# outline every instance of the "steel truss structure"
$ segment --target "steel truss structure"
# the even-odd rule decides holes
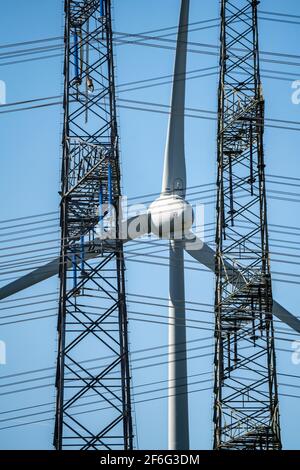
[[[221,0],[221,51],[219,96],[218,157],[218,179],[216,253],[215,339],[216,343],[215,358],[214,449],[268,450],[281,448],[272,309],[272,296],[268,240],[263,140],[264,126],[264,104],[259,67],[257,11],[258,0]],[[238,277],[233,272],[237,267],[241,273]]]
[[[119,153],[116,113],[110,0],[65,0],[65,58],[64,73],[65,79],[64,104],[63,151],[61,190],[61,232],[60,291],[58,329],[59,336],[56,384],[57,390],[57,401],[54,443],[56,449],[96,450],[103,449],[133,449],[133,437],[130,398],[130,382],[128,352],[126,302],[125,293],[123,247],[120,240],[99,243],[95,236],[95,228],[103,222],[105,204],[113,204],[118,212],[117,203],[121,195],[120,188]],[[86,255],[96,251],[98,255],[92,259]]]

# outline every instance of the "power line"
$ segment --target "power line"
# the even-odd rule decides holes
[[[53,258],[47,258],[43,255],[40,256],[27,258],[23,258],[11,260],[9,263],[4,263],[0,264],[0,269],[5,269],[22,266],[30,265],[30,269],[34,268],[33,267],[32,261],[34,258],[38,258],[38,263],[50,260]],[[286,235],[299,236],[299,233],[296,233],[273,229],[271,229],[270,232],[282,234]],[[157,244],[157,240],[155,239],[151,241],[146,242],[142,242],[143,244],[147,243],[152,245],[153,241]],[[135,254],[139,249],[136,251],[128,251],[127,254]],[[135,240],[137,241],[131,243],[140,244],[139,240]],[[210,231],[215,230],[212,228],[207,230]],[[278,254],[282,255],[282,253],[276,253],[276,252],[272,254]],[[6,272],[3,274],[8,274],[12,272]],[[14,272],[18,272],[21,270],[11,271]],[[22,242],[27,236],[22,238]],[[43,232],[39,235],[44,236]],[[6,249],[11,249],[11,247],[7,247]],[[288,257],[292,255],[286,254]],[[245,225],[243,228],[247,228]],[[54,247],[50,250],[55,249]],[[36,236],[38,235],[33,235]],[[162,246],[164,245],[159,245]]]
[[[143,32],[145,33],[129,33],[116,31],[113,33],[119,35],[113,39],[118,44],[133,44],[148,45],[150,44],[145,44],[141,41],[124,41],[123,37],[133,37],[148,41],[156,40],[175,43],[176,39],[167,39],[167,36],[176,35],[177,31],[158,36],[148,36],[148,34],[174,29],[176,27],[169,27]],[[24,49],[0,54],[0,58],[11,58],[16,56],[40,53],[41,52],[47,52],[64,48],[62,43],[58,45],[38,47],[25,50]],[[300,56],[295,54],[279,53],[268,51],[261,51],[261,55],[265,55],[299,59]],[[200,47],[211,48],[219,50],[219,46],[212,44],[188,41],[188,45]],[[191,29],[190,32],[194,32],[217,26],[219,23],[211,26]],[[211,19],[193,23],[191,22],[189,26],[215,21],[218,19]],[[36,44],[40,42],[46,43],[47,39],[41,39],[43,40],[29,41],[22,45],[31,44]],[[49,41],[57,40],[62,38],[57,37],[55,38],[49,38]],[[9,48],[13,46],[13,43],[6,46],[2,46],[2,48]],[[243,52],[243,48],[235,50]],[[271,21],[279,21],[275,19],[268,19]],[[266,17],[261,19],[268,20]],[[196,52],[198,51],[191,50],[191,52]],[[202,51],[202,53],[206,53],[206,51]],[[300,65],[300,64],[291,64],[294,65]]]
[[[150,265],[166,266],[167,268],[167,264],[163,263],[152,262],[148,260],[140,260],[136,259],[136,255],[139,250],[133,251],[127,251],[126,256],[127,254],[126,260],[131,262],[140,263],[146,263]],[[165,260],[168,258],[161,256],[157,256],[157,252],[158,253],[162,251],[166,251],[166,249],[154,252],[155,254],[140,253],[140,257],[149,258],[158,258],[161,260]],[[23,268],[3,273],[1,274],[18,273],[28,271],[32,271],[34,268],[40,266],[31,264],[28,268]],[[198,262],[193,260],[188,259],[187,262],[193,265],[197,265],[197,269],[189,266],[185,269],[205,272],[208,272],[207,269],[200,268]],[[289,273],[273,271],[275,275],[276,274],[292,277],[300,277],[295,273]],[[282,279],[275,279],[279,282],[293,282],[291,281],[287,281]],[[280,262],[284,260],[274,259],[274,261]],[[129,255],[135,255],[134,258],[127,256]],[[7,281],[15,278],[5,279]],[[138,241],[135,243],[144,243],[139,241]],[[278,253],[281,255],[283,253]],[[296,262],[292,264],[297,264]],[[298,284],[298,282],[295,283]]]
[[[33,45],[48,42],[59,41],[63,41],[63,36],[56,36],[52,37],[42,38],[36,40],[24,41],[0,45],[0,49],[4,49],[9,48],[22,46]],[[289,14],[282,12],[277,12],[261,10],[259,14],[274,16],[281,18],[277,21],[283,22],[283,18],[287,18],[300,19],[300,15]],[[211,18],[204,20],[193,22],[189,22],[188,25],[189,27],[201,24],[214,22],[213,27],[219,26],[220,21],[219,17],[214,17],[216,18]],[[167,27],[151,30],[146,31],[139,34],[149,34],[166,31],[175,29],[177,33],[178,24],[173,26]],[[267,20],[266,17],[262,19]],[[121,33],[124,34],[129,34],[127,33]]]
[[[145,105],[150,106],[154,106],[162,108],[167,108],[168,110],[148,108],[140,106],[118,105],[119,108],[138,111],[150,112],[152,113],[170,115],[169,105],[162,104],[158,103],[150,103],[144,102]],[[185,117],[207,120],[217,121],[217,116],[209,116],[201,115],[198,113],[203,112],[211,114],[215,114],[215,112],[208,110],[199,110],[195,108],[187,108],[185,109],[199,114],[194,114],[184,113]],[[25,107],[17,109],[1,111],[0,114],[7,114],[7,113],[23,111],[42,108],[50,106],[55,106],[61,104],[60,100],[59,102],[47,103]],[[287,126],[278,125],[270,124],[265,124],[264,127],[278,129],[294,131],[300,131],[300,128]],[[291,123],[298,126],[300,125],[300,122],[296,121],[291,121],[271,118],[267,118],[266,121],[273,122],[279,122],[288,124]],[[135,100],[127,100],[126,102],[134,104],[139,103]],[[125,100],[119,98],[119,101],[125,101]],[[43,98],[44,101],[49,98]]]
[[[134,304],[145,305],[151,307],[159,307],[168,308],[168,298],[154,296],[137,294],[128,292],[127,295],[129,299],[129,304]],[[189,307],[186,308],[188,312],[199,313],[209,313],[213,316],[213,311],[214,309],[212,304],[210,304],[192,301],[186,301],[186,305],[196,306],[200,306],[202,309]],[[8,379],[9,378],[41,372],[54,369],[54,367],[49,367],[51,368],[47,368],[25,371],[0,377],[0,380]],[[138,354],[142,353],[146,351],[148,352],[168,347],[168,345],[166,344],[157,347],[151,348],[142,349],[133,351],[132,354]],[[276,330],[277,333],[282,333],[286,334],[290,336],[298,336],[297,334],[286,329],[278,328]],[[29,299],[51,295],[53,294],[51,293],[47,294],[42,294],[37,296],[33,296],[25,297],[18,300]],[[197,323],[213,326],[213,322],[201,320],[197,320],[196,319]],[[105,360],[111,358],[109,357],[91,359],[83,362],[84,363],[93,362],[101,359]],[[141,299],[151,299],[151,302],[147,302],[144,300],[132,300],[131,297]],[[203,310],[203,306],[211,307],[211,310]],[[143,314],[147,312],[130,312],[132,313]],[[92,307],[99,310],[104,309],[101,307]],[[193,343],[199,341],[197,340],[187,341]],[[166,304],[159,303],[156,301],[164,301]],[[276,322],[281,323],[279,320],[275,320]],[[49,301],[46,299],[45,303]],[[164,318],[168,318],[165,315]],[[187,320],[193,320],[192,318]]]
[[[13,421],[29,417],[52,413],[54,411],[51,409],[35,413],[31,413],[27,415],[17,416],[12,417],[1,420],[0,422],[4,422]],[[148,390],[137,393],[134,393],[134,397],[142,395],[147,395],[160,392],[166,390],[175,388],[171,386],[152,390]],[[54,404],[50,402],[47,403],[36,405],[30,407],[26,407],[15,410],[11,410],[6,412],[2,412],[1,414],[14,413],[18,411],[23,411],[39,407],[46,406]],[[137,385],[136,384],[135,388],[143,388],[164,383],[170,383],[170,380],[161,380]],[[106,401],[104,399],[100,400],[89,402],[75,405],[72,409],[79,408],[101,403]],[[212,378],[199,381],[193,382],[188,381],[189,387],[202,383],[211,382]],[[210,374],[212,373],[208,371],[203,373],[190,375],[187,379],[189,380],[192,378]],[[279,383],[280,386],[296,388],[300,388],[298,385],[282,383]],[[97,396],[96,392],[89,397],[90,398],[93,396]],[[252,380],[244,378],[243,376],[243,380]],[[194,393],[191,389],[189,393]]]
[[[44,388],[52,387],[55,384],[44,384],[5,392],[1,392],[0,396],[4,396],[13,394],[26,392]],[[51,379],[55,380],[54,379],[54,375],[48,375],[46,376],[33,378],[20,381],[8,384],[3,384],[2,387],[9,387],[22,384],[29,383]],[[139,358],[133,360],[134,363],[159,358],[163,356],[168,356],[169,352],[154,355],[150,355]],[[168,364],[168,360],[149,364],[143,364],[142,366],[134,367],[133,366],[132,370],[145,369],[151,367],[155,367],[161,365]],[[188,353],[205,349],[213,346],[211,345],[204,345],[191,348],[187,350]],[[213,352],[195,356],[190,356],[188,360],[202,358],[213,356]],[[195,342],[211,340],[213,336],[206,338],[201,338],[196,340],[188,341],[188,343]],[[98,369],[101,366],[97,365],[92,367],[86,368],[87,372]],[[160,349],[168,347],[167,345],[152,348],[148,348],[147,351]],[[277,351],[292,353],[289,349],[281,348],[277,348]],[[250,347],[248,346],[240,348],[245,351]],[[83,361],[86,362],[92,362],[91,361]],[[91,360],[95,362],[95,359]],[[296,387],[300,387],[300,385]]]
[[[10,226],[4,229],[11,229],[21,227],[28,225],[43,223],[52,221],[59,220],[59,211],[52,211],[54,212],[40,213],[26,216],[11,218],[13,219],[0,220],[0,224],[3,224],[12,222],[16,222],[24,220],[40,219],[45,216],[52,215],[57,215],[57,217],[49,219],[26,222],[25,224],[21,224]],[[268,184],[279,184],[289,186],[295,186],[300,188],[300,178],[288,176],[271,174],[266,174]],[[159,196],[160,192],[153,192],[155,193],[150,193],[129,197],[128,200],[129,201],[133,200]],[[199,188],[213,186],[212,191],[214,191],[215,182],[210,182],[212,183],[208,183],[192,186],[187,186],[185,190],[190,191]],[[274,226],[293,229],[300,230],[300,227],[292,227],[275,224],[267,224],[270,226]],[[285,181],[271,181],[273,178],[277,180],[280,179]],[[299,184],[295,184],[290,182],[291,181],[299,182]]]
[[[1,422],[5,422],[12,421],[29,417],[38,416],[45,414],[51,413],[54,411],[52,410],[43,411],[26,415],[9,418],[1,421]],[[146,395],[160,392],[174,387],[163,387],[157,389],[144,391],[138,393],[134,393],[134,398],[141,395]],[[78,404],[71,408],[82,407],[92,405],[98,403],[104,402],[106,400],[99,400],[91,402]],[[168,380],[163,380],[135,386],[137,388],[159,384],[169,382]],[[153,397],[149,399],[144,399],[139,401],[135,401],[135,403],[143,403],[164,398],[168,398],[170,395],[168,394],[167,396],[159,397]],[[0,428],[0,430],[27,425],[30,424],[34,424],[37,422],[31,422],[29,423],[21,423],[10,426]],[[202,383],[211,382],[212,378],[199,381],[189,383],[189,386],[196,385]],[[93,410],[88,410],[77,413],[74,413],[74,416],[78,414],[93,413],[98,410],[91,409]],[[189,390],[188,392],[189,394],[212,389],[211,387],[207,387],[209,388],[198,390]],[[296,388],[300,388],[299,386],[291,384],[281,383],[280,386],[284,386]],[[293,395],[289,394],[278,394],[280,395],[288,397],[300,398],[300,396]],[[24,409],[31,409],[42,406],[46,406],[49,404],[42,404],[40,405],[36,405],[33,407],[27,407]],[[208,375],[209,371],[201,374],[195,374],[188,378],[204,375]],[[13,410],[9,412],[16,412],[16,410]],[[49,418],[47,420],[51,420],[54,418]],[[98,394],[93,394],[94,397]],[[101,407],[100,410],[104,410]],[[245,378],[242,379],[246,380]]]

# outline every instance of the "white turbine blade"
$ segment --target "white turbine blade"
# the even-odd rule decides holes
[[[12,295],[17,293],[56,275],[59,273],[60,259],[58,256],[50,262],[38,268],[1,288],[0,289],[0,301]],[[141,237],[149,232],[148,219],[148,214],[141,214],[141,215],[130,218],[122,224],[121,231],[124,243],[137,238]],[[97,257],[101,248],[102,242],[107,249],[109,246],[113,249],[115,245],[113,238],[111,239],[107,238],[104,242],[96,239],[95,244],[99,249],[95,251],[90,251],[90,244],[85,242],[84,249],[84,259],[87,260],[92,259]],[[72,262],[70,259],[67,263],[68,270],[72,266]]]
[[[21,291],[53,276],[58,274],[59,270],[59,257],[50,262],[36,269],[28,274],[21,277],[5,286],[0,289],[0,300],[4,299],[12,295]]]
[[[185,98],[186,74],[187,45],[188,31],[189,5],[189,0],[182,0],[179,27],[177,40],[176,55],[174,73],[172,94],[171,103],[171,111],[169,121],[167,138],[164,161],[164,166],[162,186],[162,194],[177,194],[183,197],[185,196],[186,180],[185,152],[184,145],[184,120]]]
[[[203,243],[199,240],[198,241],[200,248],[194,249],[193,248],[196,238],[195,236],[185,243],[185,248],[186,252],[192,257],[198,261],[209,269],[214,272],[215,270],[215,251],[208,246],[207,244]],[[273,315],[289,326],[296,331],[300,333],[300,320],[295,316],[288,311],[282,306],[274,300],[272,309]],[[228,263],[224,266],[228,269],[229,277],[232,277],[232,281],[236,283],[237,279],[240,283],[243,278],[239,270],[235,267]]]

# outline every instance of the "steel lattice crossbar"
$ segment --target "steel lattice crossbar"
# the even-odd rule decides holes
[[[264,106],[259,69],[257,13],[257,0],[221,1],[221,52],[219,96],[217,227],[216,240],[217,248],[216,259],[215,336],[216,340],[215,363],[214,449],[281,449],[272,313],[272,297],[268,242],[265,181],[265,169],[263,148]],[[239,269],[240,275],[236,276],[232,267]]]
[[[65,69],[63,149],[61,203],[61,231],[60,294],[58,328],[59,336],[56,385],[57,389],[57,402],[54,444],[57,449],[131,449],[133,444],[130,398],[130,384],[128,354],[126,302],[125,296],[123,248],[120,241],[99,244],[95,242],[95,228],[104,216],[101,212],[101,204],[116,204],[120,196],[120,181],[118,139],[116,119],[110,0],[85,1],[65,0]],[[89,260],[85,253],[99,251],[98,256]]]

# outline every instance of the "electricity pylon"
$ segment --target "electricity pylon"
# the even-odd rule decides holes
[[[132,449],[132,435],[126,306],[124,276],[124,266],[122,242],[117,237],[112,244],[103,243],[98,254],[95,238],[95,227],[102,223],[104,207],[117,204],[120,194],[119,150],[116,114],[110,0],[65,0],[65,37],[63,154],[61,184],[61,252],[59,271],[60,289],[58,331],[59,335],[56,384],[57,390],[57,400],[54,444],[57,449]],[[89,253],[97,254],[97,258],[90,260]],[[97,356],[97,361],[90,359]]]
[[[216,235],[216,255],[215,336],[216,340],[215,361],[214,449],[228,449],[269,450],[281,448],[272,308],[272,294],[269,256],[263,139],[264,127],[264,104],[259,67],[257,8],[259,2],[255,0],[221,1],[221,53],[219,93],[217,230]],[[234,275],[236,268],[240,272],[238,277]]]

